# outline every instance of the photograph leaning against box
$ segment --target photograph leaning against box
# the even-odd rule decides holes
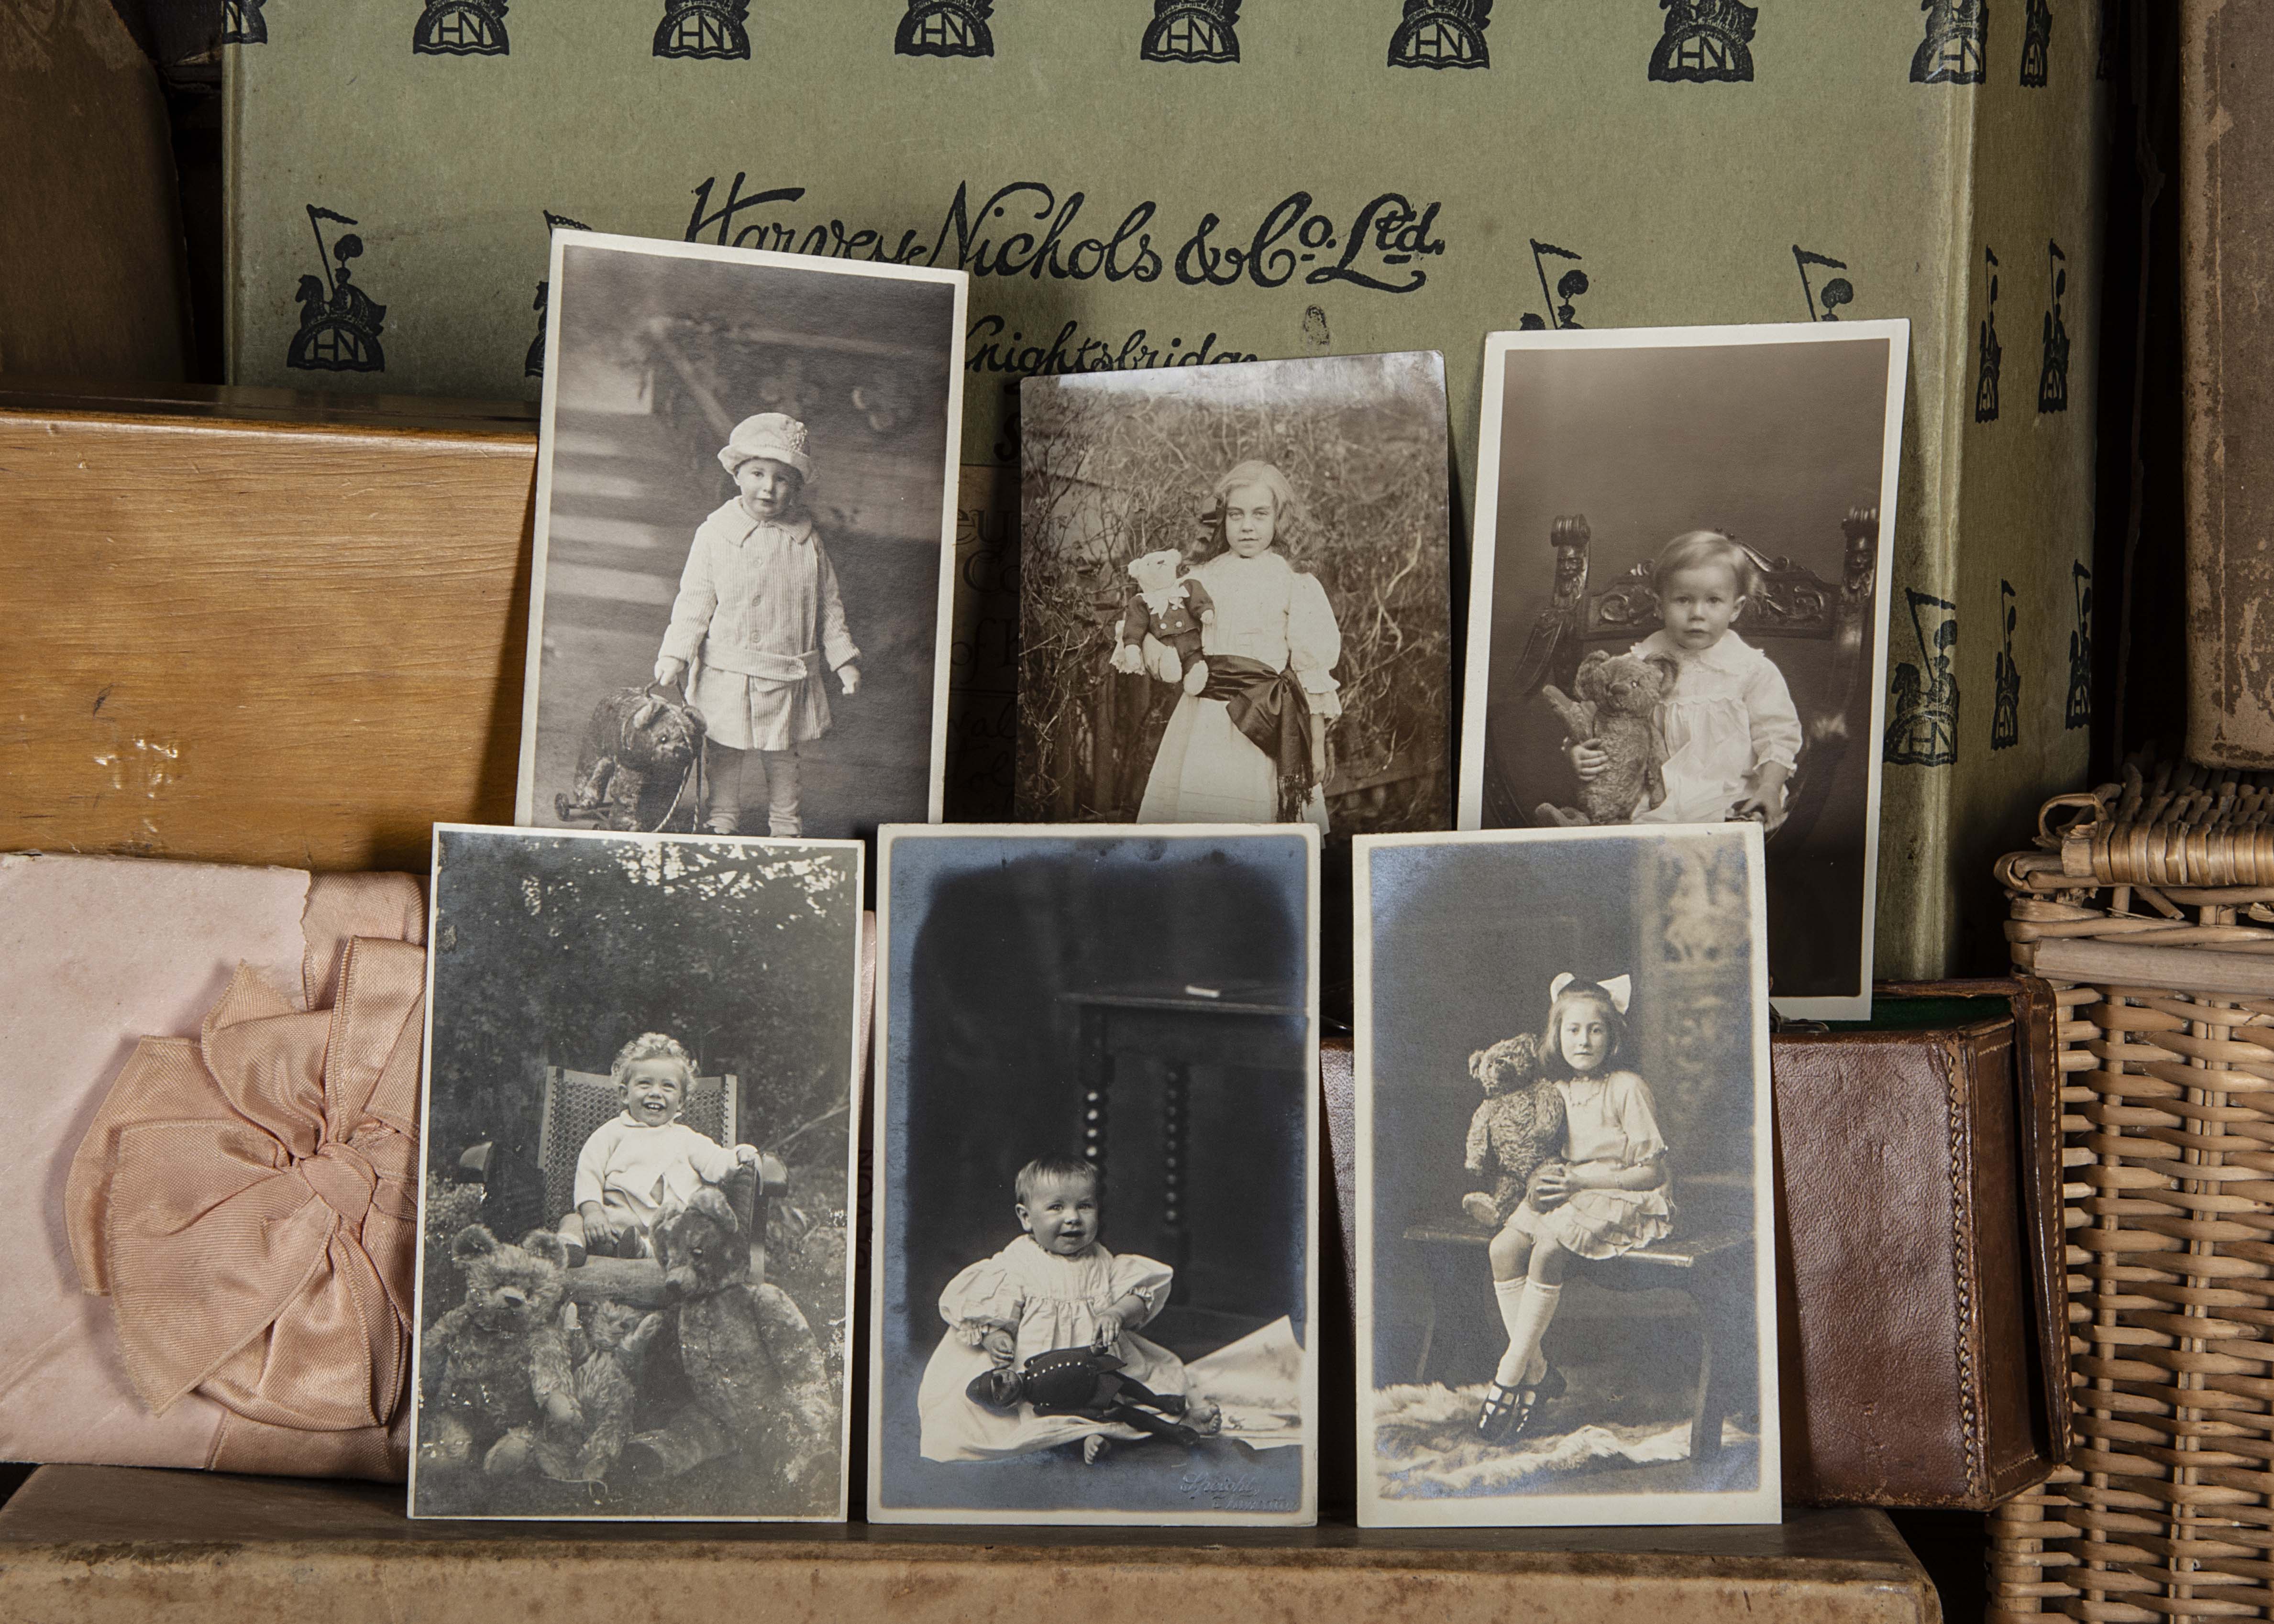
[[[1316,1518],[1318,1372],[1317,832],[1311,826],[1051,829],[974,825],[887,829],[881,856],[867,1489],[870,1522],[1311,1524]]]
[[[1463,733],[1460,826],[1467,829],[1756,822],[1766,840],[1771,989],[1785,1013],[1826,1019],[1867,1018],[1875,939],[1887,608],[1909,337],[1908,322],[1859,322],[1638,331],[1495,334],[1489,337]],[[1948,643],[1938,641],[1932,658],[1896,667],[1897,727],[1930,727],[1956,704]]]
[[[558,230],[553,241],[517,821],[628,831],[841,837],[941,815],[965,277],[958,274]]]
[[[1443,357],[1416,351],[1034,380],[1023,387],[1018,808],[1029,819],[1153,823],[1309,822],[1329,835],[1445,827],[1449,823],[1451,680],[1449,491]]]
[[[1781,1514],[1773,1162],[1760,831],[1740,823],[1363,838],[1356,848],[1357,1313],[1359,1520],[1367,1526],[1776,1522]]]
[[[414,1517],[841,1520],[846,1513],[859,1032],[856,1016],[863,849],[858,842],[779,842],[446,825],[435,828],[429,984],[410,1511]]]

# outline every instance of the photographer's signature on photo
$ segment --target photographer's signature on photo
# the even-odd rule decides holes
[[[1293,1502],[1283,1495],[1267,1493],[1246,1474],[1229,1474],[1196,1470],[1186,1472],[1178,1481],[1178,1492],[1187,1499],[1204,1501],[1209,1509],[1260,1512],[1290,1511],[1295,1508]]]

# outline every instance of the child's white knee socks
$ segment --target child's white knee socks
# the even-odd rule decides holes
[[[1513,1387],[1539,1377],[1540,1340],[1555,1315],[1562,1287],[1544,1284],[1526,1279],[1495,1281],[1494,1289],[1499,1312],[1511,1341],[1495,1372],[1495,1380],[1504,1387]]]

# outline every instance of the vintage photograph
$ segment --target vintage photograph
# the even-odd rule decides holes
[[[1909,335],[1905,321],[1829,321],[1790,326],[1502,333],[1487,337],[1461,759],[1459,827],[1472,829],[1753,822],[1766,835],[1769,966],[1777,1008],[1795,1016],[1859,1019],[1868,1015],[1875,907],[1888,595]]]
[[[882,836],[868,1488],[871,1522],[1305,1524],[1315,1521],[1317,834],[1297,827],[1043,831],[1017,826],[893,827]]]
[[[516,816],[521,824],[788,838],[867,836],[882,822],[941,816],[967,277],[946,272],[560,229],[552,236],[531,596]]]
[[[1021,385],[1020,650],[1016,804],[1020,817],[1046,822],[1225,823],[1308,822],[1329,834],[1447,828],[1450,811],[1450,618],[1447,419],[1442,356],[1414,351],[1031,379]]]
[[[863,1045],[857,1021],[864,847],[857,841],[787,842],[444,825],[434,830],[410,1514],[420,1517],[841,1520],[847,1514],[855,1094]]]
[[[1356,1064],[1359,1516],[1366,1526],[1776,1522],[1780,1516],[1772,1152],[1760,828],[1742,822],[1711,827],[1522,831],[1361,839],[1355,849],[1358,962]]]

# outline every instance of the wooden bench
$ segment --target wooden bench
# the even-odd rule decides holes
[[[1752,1291],[1753,1236],[1744,1228],[1709,1228],[1672,1237],[1609,1259],[1576,1260],[1572,1277],[1616,1290],[1669,1289],[1687,1296],[1701,1328],[1698,1366],[1691,1384],[1690,1459],[1701,1462],[1718,1455],[1729,1402],[1729,1376],[1741,1365],[1741,1350],[1720,1342],[1716,1317],[1706,1312],[1707,1303]],[[1483,1256],[1492,1232],[1478,1228],[1419,1224],[1405,1229],[1403,1238],[1422,1249],[1428,1288],[1413,1381],[1426,1383],[1437,1340],[1440,1297],[1451,1289],[1489,1294],[1489,1275]]]

